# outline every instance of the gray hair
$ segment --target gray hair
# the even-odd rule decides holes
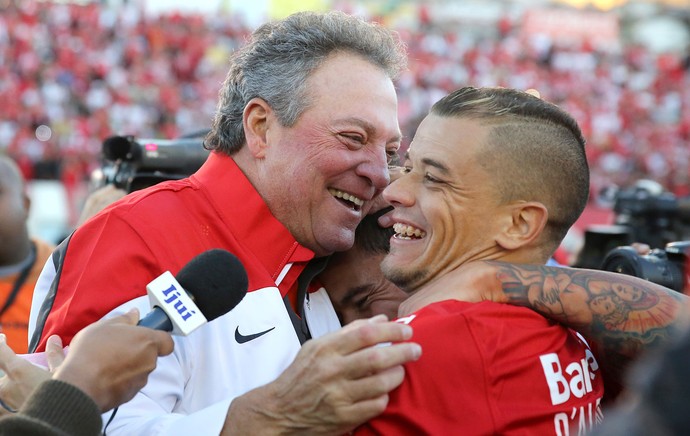
[[[335,11],[327,13],[300,12],[281,20],[264,24],[255,31],[246,45],[233,55],[230,68],[219,95],[219,101],[212,129],[205,141],[206,148],[231,155],[241,149],[245,142],[242,120],[244,108],[251,99],[258,97],[266,101],[275,112],[281,124],[291,127],[310,104],[306,82],[311,73],[323,63],[329,55],[338,52],[347,52],[361,56],[386,72],[393,81],[406,66],[406,55],[404,46],[395,33],[375,23],[370,23],[356,17]]]

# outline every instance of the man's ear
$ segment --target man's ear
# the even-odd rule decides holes
[[[257,97],[250,100],[245,107],[243,113],[243,125],[247,147],[251,153],[256,158],[261,158],[265,157],[267,145],[267,134],[269,117],[272,113],[272,109],[265,100]]]
[[[506,249],[511,250],[518,249],[533,242],[542,234],[548,219],[548,210],[541,202],[519,202],[507,205],[506,218],[504,227],[497,237],[497,243]]]
[[[28,217],[30,212],[31,204],[31,199],[27,192],[25,191],[22,196],[23,198],[23,204],[25,213],[28,219]]]

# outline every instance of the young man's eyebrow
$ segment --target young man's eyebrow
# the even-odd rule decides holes
[[[423,158],[422,161],[423,164],[436,168],[440,171],[445,174],[449,174],[449,168],[445,165],[439,161],[429,158]]]
[[[423,158],[422,163],[428,166],[431,166],[438,169],[440,171],[445,174],[449,174],[450,171],[448,167],[439,161],[429,158]],[[404,155],[404,160],[409,160],[410,158],[409,153],[407,150]]]

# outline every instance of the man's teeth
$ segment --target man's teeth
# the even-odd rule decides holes
[[[396,236],[401,238],[408,239],[412,239],[412,237],[418,238],[422,238],[426,236],[426,232],[415,227],[400,223],[395,223],[393,226],[394,231],[396,232]]]
[[[330,188],[328,190],[334,197],[343,199],[351,202],[358,206],[362,206],[364,204],[364,200],[342,191]]]

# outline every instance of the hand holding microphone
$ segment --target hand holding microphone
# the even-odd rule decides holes
[[[147,291],[155,308],[136,325],[150,328],[145,330],[131,325],[122,326],[123,332],[112,339],[85,345],[77,334],[63,366],[59,367],[54,377],[74,384],[92,396],[103,412],[131,399],[146,383],[149,373],[155,369],[157,357],[169,354],[173,351],[173,341],[169,335],[151,330],[160,330],[176,334],[187,335],[200,326],[232,310],[245,297],[248,286],[248,278],[243,265],[234,255],[224,249],[214,249],[199,254],[183,267],[174,278],[170,272],[164,273],[147,285]],[[130,361],[138,364],[122,367],[121,357],[111,359],[117,362],[111,365],[102,364],[95,368],[91,362],[81,359],[87,366],[68,373],[62,368],[73,368],[71,356],[89,353],[100,347],[125,350]],[[90,380],[83,381],[84,374],[92,376]],[[121,341],[122,345],[115,346],[114,341]],[[97,323],[84,329],[96,328]]]
[[[155,369],[157,357],[172,353],[174,344],[171,336],[164,332],[140,328],[135,326],[140,314],[134,309],[128,313],[113,318],[102,320],[88,326],[77,334],[73,340],[64,361],[53,374],[53,379],[64,381],[78,387],[93,399],[103,413],[129,400],[146,384],[149,374]]]
[[[223,249],[212,249],[198,255],[183,267],[174,278],[170,272],[165,272],[147,285],[147,290],[153,309],[149,314],[140,320],[139,325],[180,335],[187,335],[200,326],[232,310],[245,297],[248,286],[248,279],[244,267],[236,256]]]
[[[15,354],[4,340],[0,338],[0,367],[5,373],[0,382],[0,397],[4,403],[4,410],[18,410],[31,394],[41,383],[51,379],[67,382],[79,388],[93,399],[101,411],[106,411],[132,398],[136,392],[145,385],[148,375],[155,367],[157,357],[169,354],[173,351],[173,341],[170,335],[164,332],[141,328],[135,326],[140,314],[134,309],[125,314],[91,324],[77,334],[71,344],[69,353],[64,358],[61,340],[55,335],[49,339],[46,353],[40,353],[46,362],[45,370],[31,360]]]
[[[157,357],[170,354],[173,350],[173,340],[167,332],[186,335],[203,324],[227,313],[239,303],[246,294],[248,283],[246,272],[240,261],[226,250],[214,249],[202,253],[194,258],[174,277],[168,271],[152,281],[146,288],[155,309],[140,321],[137,310],[89,325],[75,336],[64,361],[54,372],[52,378],[73,384],[89,395],[102,411],[107,411],[131,399],[146,383],[148,376],[155,368]],[[40,367],[53,369],[63,359],[60,339],[56,336],[49,340],[48,352],[17,356],[4,342],[0,340],[0,368],[7,373],[0,381],[0,398],[9,400],[8,407],[19,409],[31,392],[42,382],[51,378],[50,372]],[[61,355],[51,358],[51,353]]]

